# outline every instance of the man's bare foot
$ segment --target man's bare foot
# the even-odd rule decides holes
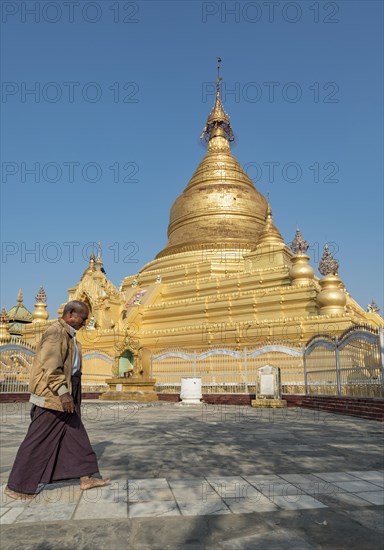
[[[93,488],[102,487],[108,485],[110,482],[110,478],[102,479],[95,478],[87,476],[85,476],[80,478],[80,489],[83,490],[88,490]]]
[[[4,490],[5,495],[15,500],[24,500],[28,501],[34,499],[36,495],[37,494],[30,494],[20,493],[12,490],[6,486]]]

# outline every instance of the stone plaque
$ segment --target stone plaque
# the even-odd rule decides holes
[[[258,369],[257,380],[257,396],[262,397],[277,399],[281,399],[281,387],[280,368],[270,365],[266,365]]]
[[[122,384],[116,384],[116,390],[117,392],[121,392],[123,387],[122,388]]]
[[[263,395],[269,395],[274,396],[275,394],[275,376],[272,374],[261,374],[260,379],[260,389],[259,393]]]

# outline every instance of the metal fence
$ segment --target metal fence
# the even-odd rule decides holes
[[[20,343],[18,339],[13,338],[10,343],[0,346],[0,393],[28,393],[29,377],[33,358],[35,354],[35,348],[31,345],[24,343]]]
[[[333,337],[326,335],[320,335],[313,338],[308,342],[304,350],[304,367],[305,393],[313,395],[327,395],[365,397],[384,397],[384,385],[383,368],[384,358],[383,331],[375,329],[366,325],[355,325],[337,337]]]
[[[221,347],[191,351],[179,349],[170,349],[151,355],[151,377],[156,378],[156,389],[158,393],[180,393],[181,378],[202,378],[202,393],[255,393],[258,368],[268,364],[279,367],[281,371],[282,392],[288,394],[330,395],[364,397],[384,397],[384,379],[383,374],[384,352],[383,331],[364,325],[354,325],[338,337],[320,335],[313,337],[302,349],[289,342],[267,343],[254,349]],[[35,350],[33,346],[12,338],[11,342],[0,346],[0,393],[28,393],[29,374]],[[104,365],[97,373],[95,364],[93,373],[83,373],[82,387],[84,392],[102,392],[108,389]],[[99,358],[100,352],[88,351],[83,358]],[[114,359],[103,355],[104,362],[108,365]]]
[[[35,347],[21,341],[14,337],[11,342],[0,346],[0,393],[29,393],[29,380],[32,363],[35,352]],[[108,389],[108,385],[104,381],[111,375],[103,373],[95,373],[83,372],[82,381],[82,392],[103,392]],[[87,360],[92,354],[84,354],[83,360]],[[106,357],[105,361],[113,363],[113,359]],[[93,355],[102,356],[103,359],[105,354],[98,353]]]
[[[151,377],[156,378],[156,390],[160,393],[180,393],[181,378],[202,378],[202,393],[254,393],[255,391],[258,368],[267,364],[272,364],[281,368],[283,388],[285,392],[294,393],[304,389],[303,352],[301,348],[278,344],[269,344],[252,350],[245,348],[241,350],[228,348],[216,348],[189,352],[179,349],[164,350],[152,356],[151,365]]]

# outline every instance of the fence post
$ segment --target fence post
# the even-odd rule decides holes
[[[247,349],[248,348],[244,347],[244,376],[246,389],[246,393],[249,393],[248,388],[248,378],[247,359]]]
[[[379,331],[379,344],[380,350],[381,366],[381,370],[382,390],[382,397],[384,397],[384,341],[383,328],[384,327],[380,326]]]
[[[341,397],[341,388],[340,367],[340,361],[339,348],[339,344],[338,337],[335,337],[335,353],[336,367],[336,371],[337,391],[338,397]]]
[[[307,375],[306,356],[306,348],[304,344],[303,346],[303,358],[304,376],[304,383],[305,389],[304,389],[306,397],[308,394],[308,386]]]

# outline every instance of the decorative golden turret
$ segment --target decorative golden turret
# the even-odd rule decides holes
[[[306,253],[309,248],[307,241],[301,235],[299,228],[297,228],[294,240],[292,242],[290,248],[295,255],[292,259],[292,266],[289,272],[289,276],[293,285],[296,286],[307,285],[314,277],[314,270],[308,263],[310,258]]]
[[[98,243],[98,253],[95,262],[95,271],[93,276],[95,280],[96,279],[104,280],[105,276],[105,272],[101,255],[101,245],[99,241]]]
[[[24,306],[23,301],[23,295],[21,287],[18,292],[17,299],[17,304],[11,308],[8,312],[8,316],[10,324],[10,333],[19,336],[23,333],[23,329],[25,325],[32,322],[32,315],[28,309]]]
[[[87,274],[90,275],[95,271],[95,256],[93,248],[90,256],[89,263],[81,278],[82,280]]]
[[[339,265],[338,261],[334,259],[328,248],[328,244],[326,244],[324,248],[324,252],[319,264],[319,272],[325,277],[319,281],[319,283],[322,289],[317,296],[317,303],[320,315],[337,314],[341,314],[345,312],[346,299],[346,295],[344,291],[344,286],[341,280],[338,276],[338,271]]]
[[[167,245],[156,257],[160,258],[184,252],[207,250],[220,250],[221,256],[227,249],[245,253],[251,251],[264,228],[267,208],[267,201],[256,189],[253,183],[233,156],[230,149],[230,144],[234,138],[229,118],[222,105],[220,94],[220,72],[217,79],[215,104],[209,116],[201,138],[208,146],[207,154],[198,167],[184,191],[176,200],[171,209]]]
[[[272,244],[281,243],[285,243],[279,231],[273,223],[272,210],[268,201],[267,211],[265,221],[265,226],[258,239],[257,244],[258,245],[265,243]]]
[[[246,261],[246,270],[259,269],[268,269],[291,265],[291,260],[292,254],[288,247],[285,243],[279,231],[273,223],[272,210],[268,201],[265,217],[265,222],[264,227],[250,253],[243,256]]]
[[[11,339],[11,335],[9,329],[9,319],[6,311],[4,307],[0,314],[0,344],[4,344],[10,341]]]
[[[46,301],[46,294],[43,287],[41,286],[36,296],[35,301],[35,306],[34,310],[32,314],[33,323],[43,322],[47,321],[49,316],[47,310],[46,311],[47,306]]]

